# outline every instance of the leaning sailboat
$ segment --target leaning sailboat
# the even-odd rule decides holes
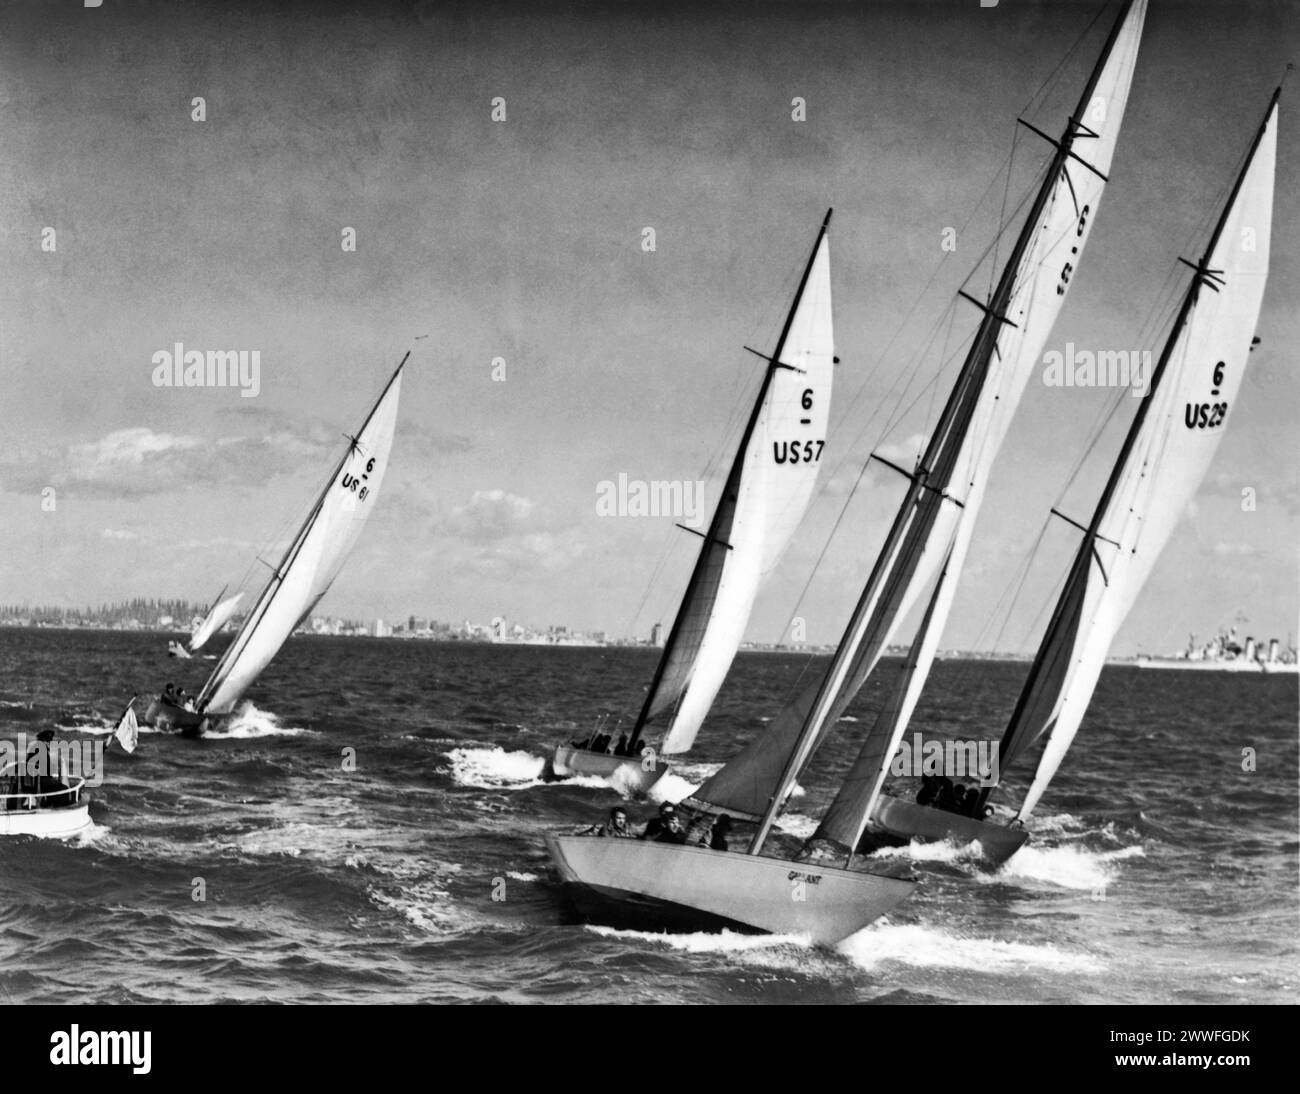
[[[767,362],[761,384],[676,616],[636,722],[620,742],[595,734],[586,741],[557,746],[550,760],[555,775],[589,774],[612,778],[624,789],[644,791],[668,770],[664,758],[688,752],[728,672],[742,640],[762,579],[774,569],[808,507],[817,479],[826,436],[835,358],[829,269],[828,210],[777,342]],[[651,729],[662,731],[661,744],[651,750],[643,737]]]
[[[173,728],[187,735],[200,735],[205,724],[229,713],[298,625],[309,616],[334,581],[373,510],[387,465],[396,425],[402,373],[410,352],[402,359],[359,430],[333,468],[324,487],[195,701],[183,704],[175,695],[161,694],[151,702],[145,716],[148,724]]]
[[[1090,521],[1077,526],[1083,534],[1061,593],[999,746],[998,780],[1039,741],[1044,742],[1031,786],[1007,824],[984,816],[992,786],[981,792],[971,817],[889,796],[844,803],[836,834],[851,847],[864,831],[895,840],[979,842],[987,859],[1003,862],[1025,841],[1024,824],[1052,780],[1081,725],[1112,642],[1182,514],[1194,496],[1217,449],[1245,373],[1262,304],[1268,273],[1280,88],[1276,91],[1199,263],[1179,259],[1194,270],[1172,328]],[[855,777],[879,776],[860,765]]]
[[[756,738],[694,795],[701,807],[755,819],[770,808],[773,793],[781,803],[794,784],[779,773],[801,770],[833,730],[928,585],[930,590],[905,671],[890,702],[863,740],[859,764],[839,792],[839,802],[876,792],[860,771],[886,770],[924,681],[951,605],[992,465],[1069,289],[1095,219],[1124,113],[1145,15],[1145,0],[1130,0],[1119,14],[1060,139],[1051,141],[1055,150],[988,302],[961,295],[984,312],[960,371],[917,465],[909,470],[879,459],[906,478],[908,487],[825,677],[815,680],[773,720],[769,732]],[[817,836],[839,843],[838,805],[828,815]]]
[[[202,648],[212,636],[219,632],[232,617],[244,595],[242,591],[223,599],[226,590],[224,588],[213,602],[208,612],[195,629],[188,642],[183,646],[174,641],[169,644],[169,654],[183,659],[189,659]]]
[[[774,717],[773,722],[682,804],[699,815],[721,815],[756,824],[746,855],[579,836],[550,836],[547,843],[571,899],[585,914],[646,913],[674,921],[693,914],[751,929],[808,933],[817,942],[839,941],[908,897],[910,880],[853,869],[854,840],[842,868],[829,866],[804,849],[794,858],[764,853],[780,813],[809,764],[876,666],[885,648],[926,587],[934,585],[914,647],[918,655],[933,644],[949,609],[988,473],[1065,297],[1092,227],[1127,101],[1145,9],[1145,0],[1129,0],[1119,14],[1079,102],[1055,148],[1019,234],[989,300],[960,295],[983,313],[965,360],[919,462],[911,471],[878,458],[907,479],[907,490],[828,668]],[[792,908],[789,893],[780,893],[781,877],[820,902]],[[841,781],[837,800],[857,790]]]

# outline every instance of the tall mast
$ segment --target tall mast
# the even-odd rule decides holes
[[[728,501],[734,503],[737,498],[748,447],[776,370],[793,367],[779,361],[823,239],[828,229],[833,209],[828,209],[820,228],[772,356],[768,359],[759,391],[752,408],[724,487],[684,594],[628,745],[628,753],[634,755],[652,711],[663,678],[679,640],[687,615],[686,608],[691,602],[700,586],[710,550],[717,544],[729,549],[720,528]]]
[[[1203,286],[1219,292],[1218,272],[1208,265],[1246,178],[1280,96],[1280,85],[1275,91],[1201,258],[1195,265],[1182,259],[1194,272],[1153,373],[1149,391],[1140,402],[1072,563],[1068,576],[1000,744],[1000,771],[1004,771],[1035,739],[1029,736],[1032,726],[1031,712],[1042,709],[1043,700],[1054,706],[1058,694],[1047,674],[1049,667],[1054,665],[1062,646],[1074,633],[1101,524],[1107,513],[1144,426],[1180,334],[1200,296]],[[986,800],[992,788],[987,786],[981,793],[981,803]]]
[[[1072,159],[1105,179],[1104,175],[1073,150],[1075,139],[1097,136],[1081,121],[1135,0],[1125,0],[1059,141],[1043,135],[1056,150],[990,299],[985,305],[963,293],[984,315],[962,367],[919,464],[911,473],[903,472],[909,480],[908,489],[831,664],[823,678],[797,738],[790,751],[749,848],[751,856],[759,853],[794,782],[818,744],[836,703],[846,702],[867,678],[859,665],[854,687],[845,691],[864,640],[880,645],[889,620],[882,617],[882,598],[887,597],[896,611],[907,588],[916,561],[924,549],[943,503],[962,504],[947,493],[1004,324],[1016,326],[1007,314],[1020,274],[1020,266],[1032,244],[1044,211],[1062,176],[1070,183],[1066,165]]]

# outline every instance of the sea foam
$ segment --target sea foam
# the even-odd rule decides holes
[[[1066,951],[1050,944],[1032,944],[966,936],[920,925],[895,925],[882,921],[856,933],[838,946],[837,951],[861,968],[872,972],[887,962],[922,968],[943,968],[989,973],[1019,973],[1028,968],[1070,973],[1099,972],[1104,966],[1090,954]]]

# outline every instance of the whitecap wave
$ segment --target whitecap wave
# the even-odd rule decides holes
[[[949,863],[981,859],[983,850],[978,842],[961,843],[947,840],[932,842],[913,841],[903,846],[881,848],[873,852],[870,857],[874,859],[906,859],[910,861]]]
[[[92,818],[88,827],[82,829],[68,838],[68,842],[73,846],[80,848],[91,847],[100,848],[114,838],[111,826],[96,823]]]
[[[683,952],[694,953],[738,953],[773,949],[795,945],[806,949],[810,944],[809,938],[800,935],[746,934],[724,929],[718,932],[670,933],[620,929],[588,923],[583,929],[603,937],[660,944]]]
[[[312,733],[306,728],[280,726],[277,715],[258,709],[251,701],[245,701],[233,713],[222,718],[215,728],[210,727],[204,731],[204,737],[211,739],[245,739],[275,736],[297,736]]]
[[[525,789],[545,784],[544,774],[547,766],[546,758],[524,751],[508,751],[498,746],[490,747],[465,747],[453,749],[449,752],[450,770],[445,772],[459,785],[483,789]],[[597,788],[606,788],[611,784],[599,776],[579,775],[560,780],[564,785]]]
[[[886,962],[921,968],[944,968],[989,973],[1021,973],[1028,967],[1064,973],[1095,973],[1105,967],[1093,954],[1065,950],[1050,944],[1034,944],[963,935],[920,925],[894,925],[882,920],[853,935],[836,947],[837,951],[861,968],[873,972]]]
[[[815,818],[796,813],[785,813],[775,821],[775,826],[779,831],[800,839],[806,840],[811,839],[818,827],[819,821]]]
[[[387,860],[372,858],[366,864],[376,871],[392,879],[398,884],[397,892],[379,884],[368,886],[366,895],[376,904],[397,913],[420,930],[432,933],[446,934],[476,926],[478,922],[462,911],[450,892],[444,886],[445,878],[462,874],[463,864],[451,862],[414,863],[407,860]]]
[[[691,796],[699,789],[700,783],[693,783],[682,777],[673,771],[669,771],[658,779],[647,791],[646,795],[649,800],[657,803],[667,801],[676,804]]]
[[[1023,847],[996,872],[975,875],[975,881],[994,883],[1019,880],[1050,883],[1063,888],[1083,891],[1103,889],[1113,881],[1119,872],[1111,864],[1146,855],[1144,849],[1136,845],[1108,851],[1093,851],[1077,846],[1042,847],[1030,844]]]

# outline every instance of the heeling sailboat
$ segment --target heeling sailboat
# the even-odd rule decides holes
[[[1113,639],[1210,464],[1243,379],[1265,289],[1269,261],[1279,90],[1275,93],[1203,255],[1188,286],[1175,321],[1093,515],[1084,535],[999,747],[999,778],[1038,741],[1046,740],[1031,785],[1010,824],[1022,825],[1045,791],[1079,729]],[[1017,829],[892,798],[860,798],[842,805],[837,832],[843,841],[854,847],[870,813],[875,830],[898,839],[980,841],[987,858],[1004,862],[1023,840],[1010,845],[1003,834]],[[991,787],[980,796],[981,813]]]
[[[928,584],[934,585],[914,642],[904,687],[883,717],[903,726],[917,697],[949,611],[990,468],[1066,296],[1096,215],[1126,104],[1145,13],[1145,0],[1132,0],[1123,7],[1060,139],[989,302],[978,305],[984,313],[960,372],[917,466],[911,471],[893,467],[908,478],[909,486],[828,670],[775,718],[770,728],[702,786],[687,804],[751,819],[772,816],[792,790],[794,782],[874,670],[880,656]],[[886,762],[897,746],[881,747],[893,734],[882,721],[865,738],[863,749],[880,748]]]
[[[831,211],[827,212],[764,376],[680,606],[635,725],[620,753],[576,744],[557,746],[550,762],[555,775],[580,773],[614,778],[624,789],[646,791],[668,768],[662,758],[689,751],[741,644],[762,579],[775,567],[808,506],[818,474],[827,428],[834,364],[828,229]],[[663,721],[662,743],[657,751],[642,750],[643,734]]]
[[[227,588],[223,588],[185,646],[173,641],[169,645],[169,655],[187,659],[200,650],[232,617],[244,595],[242,591],[231,597],[223,599]]]
[[[687,807],[758,822],[745,856],[699,848],[576,836],[552,836],[546,839],[571,899],[585,914],[727,924],[768,931],[799,931],[819,942],[838,941],[890,910],[910,894],[913,881],[872,873],[845,869],[762,854],[778,815],[816,751],[867,679],[898,626],[931,580],[936,582],[915,648],[919,657],[942,628],[990,467],[1062,303],[1094,219],[1126,102],[1145,10],[1145,0],[1131,0],[1123,6],[1080,100],[1061,137],[990,301],[974,301],[984,316],[921,460],[912,472],[896,467],[910,485],[828,670],[773,719],[772,724],[687,799]],[[791,901],[790,886],[802,886],[803,902]]]
[[[152,701],[145,715],[149,724],[173,727],[187,735],[199,735],[206,723],[229,713],[297,626],[308,617],[334,581],[374,507],[386,468],[396,425],[402,373],[410,352],[402,359],[359,430],[332,471],[323,488],[229,646],[218,661],[191,710],[161,694]]]

